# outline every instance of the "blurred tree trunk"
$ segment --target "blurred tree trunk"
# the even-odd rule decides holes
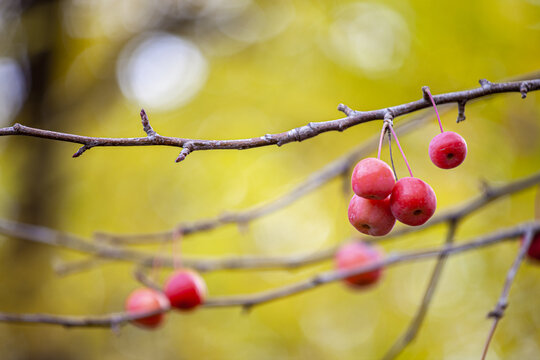
[[[61,1],[21,1],[22,36],[27,53],[27,98],[16,121],[32,127],[55,129],[59,125],[46,98],[52,84],[56,50],[62,38],[61,15]],[[59,174],[54,160],[55,146],[39,139],[18,139],[9,146],[16,153],[18,168],[15,172],[19,191],[16,200],[18,206],[14,212],[18,220],[25,223],[55,227],[58,217],[54,207],[62,195],[62,186],[59,178],[53,178],[51,174]],[[38,310],[31,308],[37,303],[36,298],[42,297],[40,284],[44,284],[51,274],[50,247],[28,242],[13,240],[8,243],[1,265],[8,291],[4,292],[2,302],[15,309]],[[31,329],[17,329],[12,345],[17,349],[15,358],[34,359],[60,359],[67,358],[44,339],[31,335]]]

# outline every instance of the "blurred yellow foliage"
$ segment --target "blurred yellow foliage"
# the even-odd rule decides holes
[[[26,97],[8,99],[18,81],[15,77],[8,90],[0,86],[0,104],[20,102],[20,111],[0,113],[4,127],[16,121],[48,129],[92,136],[115,137],[144,136],[137,114],[144,106],[156,131],[162,135],[209,139],[235,139],[285,131],[307,123],[343,117],[335,108],[340,101],[358,110],[372,110],[420,99],[422,85],[429,85],[434,94],[476,87],[479,78],[497,81],[538,70],[540,51],[540,4],[537,0],[425,1],[257,1],[253,0],[81,1],[48,1],[19,8],[17,0],[0,5],[1,65],[14,58],[25,74],[36,68],[47,72],[26,82]],[[239,151],[194,152],[181,164],[174,164],[178,149],[156,147],[94,148],[75,160],[69,156],[78,149],[72,144],[18,137],[0,139],[0,217],[30,221],[90,238],[96,230],[123,233],[144,233],[172,228],[175,224],[236,210],[279,196],[310,174],[381,130],[378,121],[337,133],[326,133],[301,143]],[[434,262],[430,261],[391,268],[380,285],[364,292],[352,292],[341,284],[333,284],[240,313],[238,309],[204,309],[188,314],[172,313],[159,331],[145,331],[128,325],[117,335],[111,331],[0,324],[0,359],[375,359],[381,356],[408,324],[420,301]],[[523,101],[518,94],[503,94],[466,105],[467,121],[455,124],[456,109],[443,116],[444,129],[460,132],[470,147],[465,164],[448,172],[432,166],[427,154],[428,142],[437,132],[436,120],[400,140],[416,175],[429,182],[438,195],[438,211],[477,196],[481,179],[496,184],[532,173],[540,169],[540,98],[535,91]],[[133,265],[110,263],[63,278],[52,273],[52,262],[82,259],[81,255],[0,237],[0,310],[14,312],[46,312],[58,314],[99,314],[121,310],[126,295],[138,285],[132,276]],[[401,359],[478,359],[491,322],[484,318],[495,302],[518,247],[513,242],[450,258],[419,338],[402,354]],[[182,243],[181,254],[217,256],[228,254],[288,254],[312,252],[335,244],[356,233],[345,217],[349,195],[343,196],[341,180],[337,179],[285,209],[250,223],[248,232],[240,234],[233,225],[193,236]],[[489,352],[492,359],[533,359],[540,353],[540,266],[523,265],[510,295],[510,306]],[[212,296],[260,291],[302,279],[332,266],[326,263],[298,271],[218,272],[204,275]],[[535,189],[498,201],[468,219],[457,231],[460,240],[534,218]],[[440,245],[444,240],[443,226],[384,244],[387,252]],[[402,160],[395,156],[398,174],[407,174]],[[147,246],[142,249],[170,253],[171,248]],[[48,62],[40,68],[35,65],[45,53]]]

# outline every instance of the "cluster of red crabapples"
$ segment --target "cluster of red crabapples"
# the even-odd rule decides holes
[[[379,144],[378,158],[366,158],[360,161],[354,168],[351,179],[351,183],[354,194],[349,204],[348,211],[348,217],[351,224],[360,232],[374,236],[383,236],[389,233],[395,225],[396,220],[411,226],[420,226],[429,220],[436,210],[436,196],[431,186],[422,180],[414,177],[392,126],[391,119],[385,119]],[[467,153],[467,146],[465,140],[457,133],[443,130],[442,125],[435,102],[428,88],[423,89],[429,97],[435,109],[441,132],[430,141],[428,154],[431,160],[437,167],[444,169],[455,168],[463,162]],[[364,243],[352,243],[344,246],[337,253],[335,259],[336,267],[343,270],[361,266],[367,266],[382,260],[382,253],[374,247]],[[393,170],[390,166],[380,159],[382,140],[387,129],[391,132],[406,163],[410,176],[396,181]],[[370,272],[346,278],[345,282],[349,285],[360,287],[374,283],[379,279],[382,269],[377,269]]]
[[[126,311],[130,314],[136,314],[154,312],[158,312],[157,314],[134,320],[133,322],[141,327],[152,328],[158,327],[163,321],[165,316],[164,312],[171,307],[184,311],[191,310],[203,303],[205,299],[207,291],[205,282],[197,273],[190,270],[183,269],[175,272],[169,277],[162,292],[149,288],[140,288],[133,291],[126,300],[125,307]]]
[[[348,210],[349,221],[360,232],[374,236],[382,236],[389,233],[397,220],[407,225],[416,226],[422,225],[434,214],[436,207],[436,197],[432,188],[424,181],[414,177],[390,121],[385,120],[382,131],[378,158],[367,158],[360,161],[354,168],[351,179],[351,183],[354,194],[350,202]],[[434,100],[428,88],[424,88],[432,102],[436,112],[440,127],[441,133],[434,137],[429,144],[429,157],[436,166],[445,169],[455,168],[463,162],[467,153],[467,146],[465,140],[457,133],[448,131],[444,132]],[[411,176],[396,181],[392,169],[384,161],[380,160],[380,151],[384,134],[388,127],[393,135],[407,165]]]

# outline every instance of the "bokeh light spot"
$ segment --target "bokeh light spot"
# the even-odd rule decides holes
[[[410,31],[404,18],[398,13],[385,5],[370,3],[353,3],[339,8],[329,29],[328,43],[325,49],[330,58],[340,64],[358,71],[369,77],[379,77],[388,76],[394,71],[400,68],[410,51]]]
[[[22,69],[16,61],[10,58],[0,58],[0,124],[7,125],[10,121],[18,112],[22,104],[26,94],[26,89],[25,78]]]
[[[166,110],[178,107],[187,103],[200,91],[206,81],[208,69],[207,61],[198,48],[190,41],[165,33],[155,33],[148,35],[144,35],[133,40],[124,48],[118,60],[117,67],[117,76],[120,87],[123,93],[127,98],[137,102],[141,105]]]

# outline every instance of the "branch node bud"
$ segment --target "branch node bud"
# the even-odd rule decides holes
[[[480,78],[479,83],[483,88],[486,87],[490,87],[492,84],[489,80],[485,79],[481,79]]]
[[[83,153],[91,148],[92,148],[92,146],[87,144],[85,144],[77,150],[78,151],[71,156],[74,158],[76,158],[82,155]]]
[[[394,115],[391,109],[387,109],[385,113],[383,122],[388,124],[388,125],[393,127],[393,121]]]
[[[183,148],[179,155],[175,161],[177,163],[182,161],[193,151],[193,147],[191,143],[186,143],[183,147]]]
[[[344,104],[339,104],[337,109],[342,112],[346,114],[348,117],[351,116],[355,115],[356,111],[353,110],[346,105]]]
[[[466,100],[463,100],[458,102],[458,114],[456,122],[458,123],[464,121],[466,118],[465,114],[465,110]]]
[[[522,99],[525,99],[527,96],[528,90],[529,92],[530,84],[527,82],[523,82],[520,87],[520,91]]]
[[[250,303],[246,303],[248,304],[244,304],[241,309],[241,313],[244,315],[249,315],[254,305],[255,304]]]
[[[141,109],[140,114],[143,129],[146,133],[148,137],[153,137],[157,135],[157,134],[153,129],[149,122],[148,116],[147,115],[144,109]]]
[[[430,98],[428,92],[429,90],[430,92],[430,88],[427,86],[423,86],[422,89],[423,99],[429,103],[430,102]]]

